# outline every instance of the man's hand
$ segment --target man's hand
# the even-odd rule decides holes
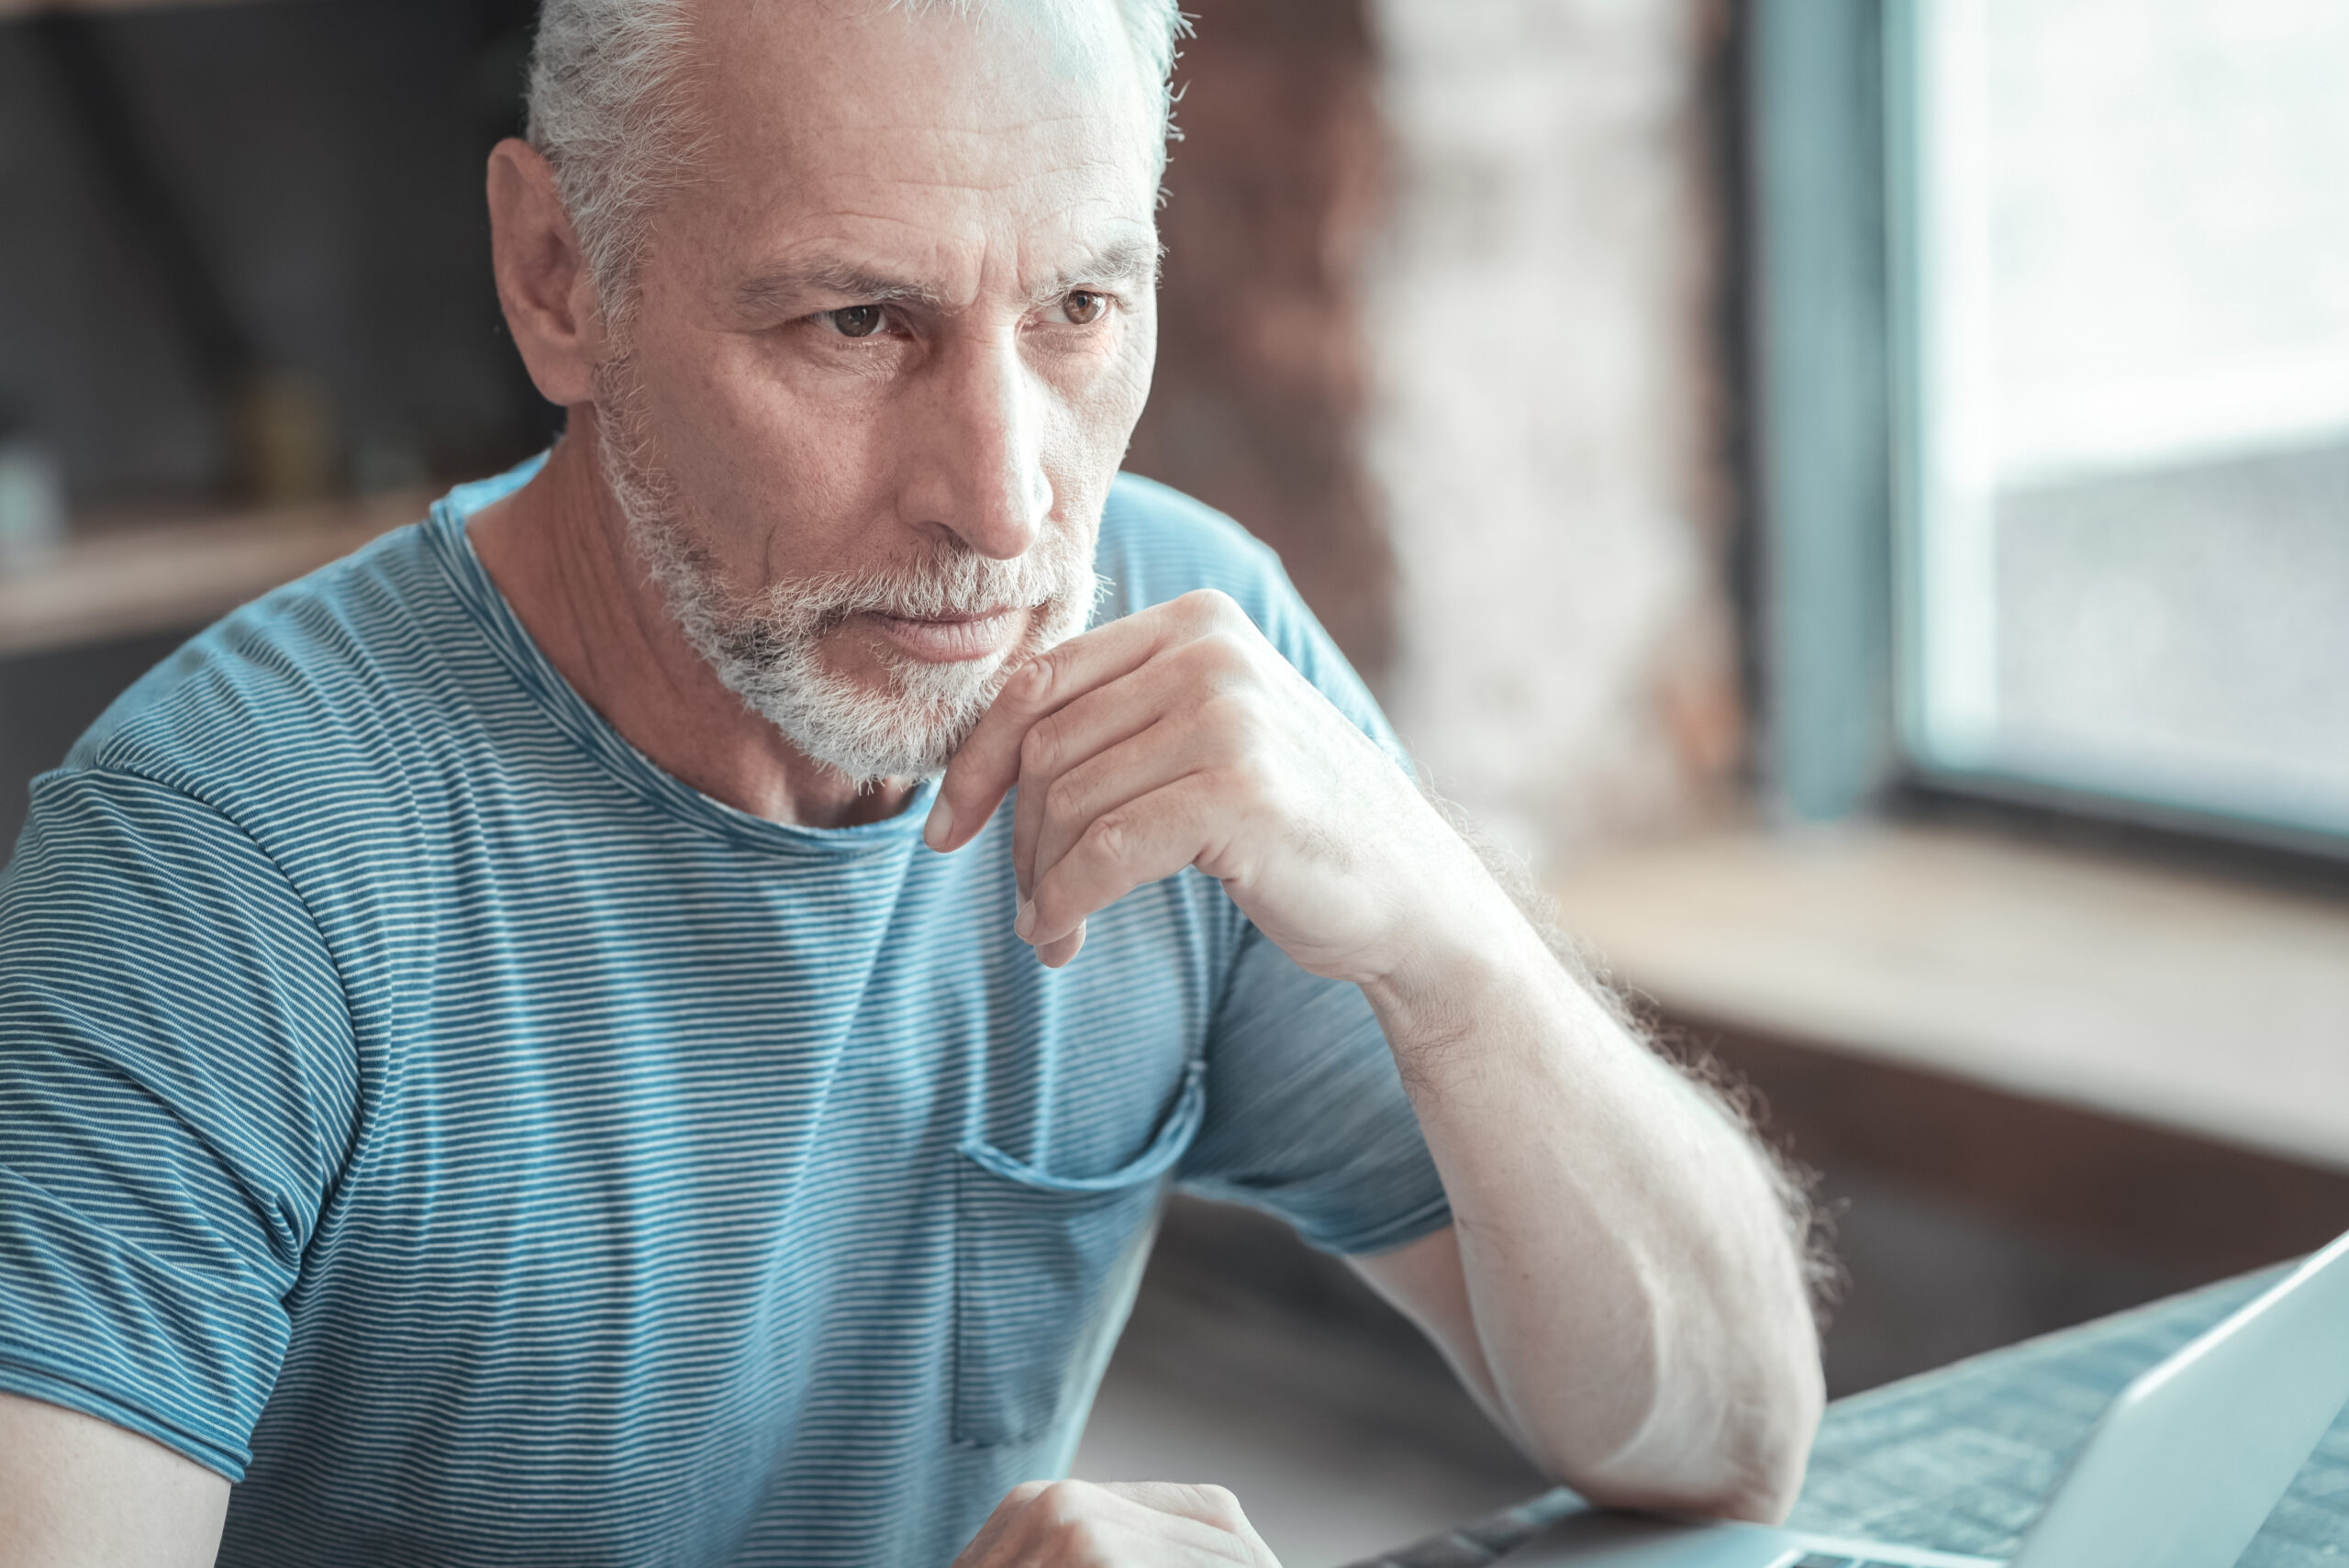
[[[1772,1165],[1731,1112],[1658,1058],[1565,968],[1402,770],[1303,678],[1225,595],[1199,592],[1097,628],[1039,657],[1015,673],[950,764],[925,837],[941,851],[970,841],[1016,784],[1012,852],[1021,898],[1014,928],[1054,966],[1075,955],[1087,917],[1134,887],[1196,865],[1301,968],[1360,985],[1392,1050],[1451,1206],[1453,1227],[1359,1266],[1439,1342],[1464,1378],[1544,1467],[1595,1501],[1778,1518],[1792,1503],[1823,1396],[1796,1229]]]
[[[1013,855],[1021,903],[1014,923],[1048,965],[1065,964],[1082,946],[1085,918],[1131,889],[1192,865],[1220,881],[1240,908],[1301,966],[1328,977],[1371,983],[1393,970],[1437,891],[1450,882],[1482,883],[1470,856],[1394,762],[1289,664],[1226,595],[1203,590],[1101,627],[1034,659],[1015,673],[949,765],[927,834],[933,849],[952,851],[976,834],[1016,784]]]
[[[1009,1493],[954,1562],[954,1568],[1205,1568],[1219,1564],[1242,1564],[1249,1568],[1278,1568],[1278,1562],[1246,1519],[1234,1496],[1221,1487],[1159,1483],[1094,1484],[1061,1481],[1025,1483]]]

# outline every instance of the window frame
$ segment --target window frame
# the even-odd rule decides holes
[[[1757,773],[1772,814],[1789,823],[1824,823],[1873,814],[1940,814],[1953,808],[2281,853],[2290,860],[2349,862],[2349,836],[2146,797],[2090,791],[1999,770],[1928,762],[1919,732],[1919,560],[1928,494],[1925,388],[1917,47],[1921,0],[1754,0],[1744,42],[1744,195],[1752,479],[1757,528],[1752,628],[1759,676]]]

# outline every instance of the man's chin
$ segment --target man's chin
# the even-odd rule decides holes
[[[796,750],[866,788],[891,780],[922,780],[939,775],[991,704],[1004,662],[998,659],[986,675],[962,666],[929,666],[894,672],[884,686],[834,679],[819,683],[820,690],[796,689],[786,695],[770,689],[752,697],[752,704]]]
[[[927,658],[876,628],[873,616],[859,614],[813,639],[740,639],[718,666],[721,678],[801,752],[865,787],[891,779],[920,779],[938,775],[988,708],[1011,670],[1062,639],[1055,634],[1076,617],[1056,598],[1020,613],[1017,635],[973,658]]]

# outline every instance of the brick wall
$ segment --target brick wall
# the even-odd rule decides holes
[[[1167,251],[1157,378],[1128,462],[1231,513],[1279,550],[1301,590],[1347,653],[1374,683],[1382,679],[1391,651],[1394,564],[1361,452],[1368,370],[1361,307],[1366,256],[1382,216],[1383,173],[1376,63],[1368,20],[1358,0],[1193,0],[1198,26],[1178,68],[1178,129],[1161,225]]]
[[[1158,383],[1130,461],[1231,512],[1278,549],[1308,598],[1371,679],[1437,783],[1548,866],[1607,838],[1666,829],[1720,808],[1744,746],[1725,552],[1734,491],[1723,479],[1729,361],[1720,327],[1728,187],[1714,155],[1724,0],[1197,0],[1197,37],[1187,48],[1163,235],[1170,249]]]

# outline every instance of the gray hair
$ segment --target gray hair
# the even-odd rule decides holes
[[[651,212],[660,200],[689,181],[707,133],[683,83],[690,38],[689,0],[543,0],[530,58],[527,93],[528,140],[548,160],[612,329],[624,330],[635,297],[633,281],[643,254]],[[1136,53],[1158,87],[1163,122],[1172,128],[1170,80],[1179,38],[1189,30],[1177,0],[1115,0]],[[946,8],[965,13],[982,0],[893,0],[914,9]]]

